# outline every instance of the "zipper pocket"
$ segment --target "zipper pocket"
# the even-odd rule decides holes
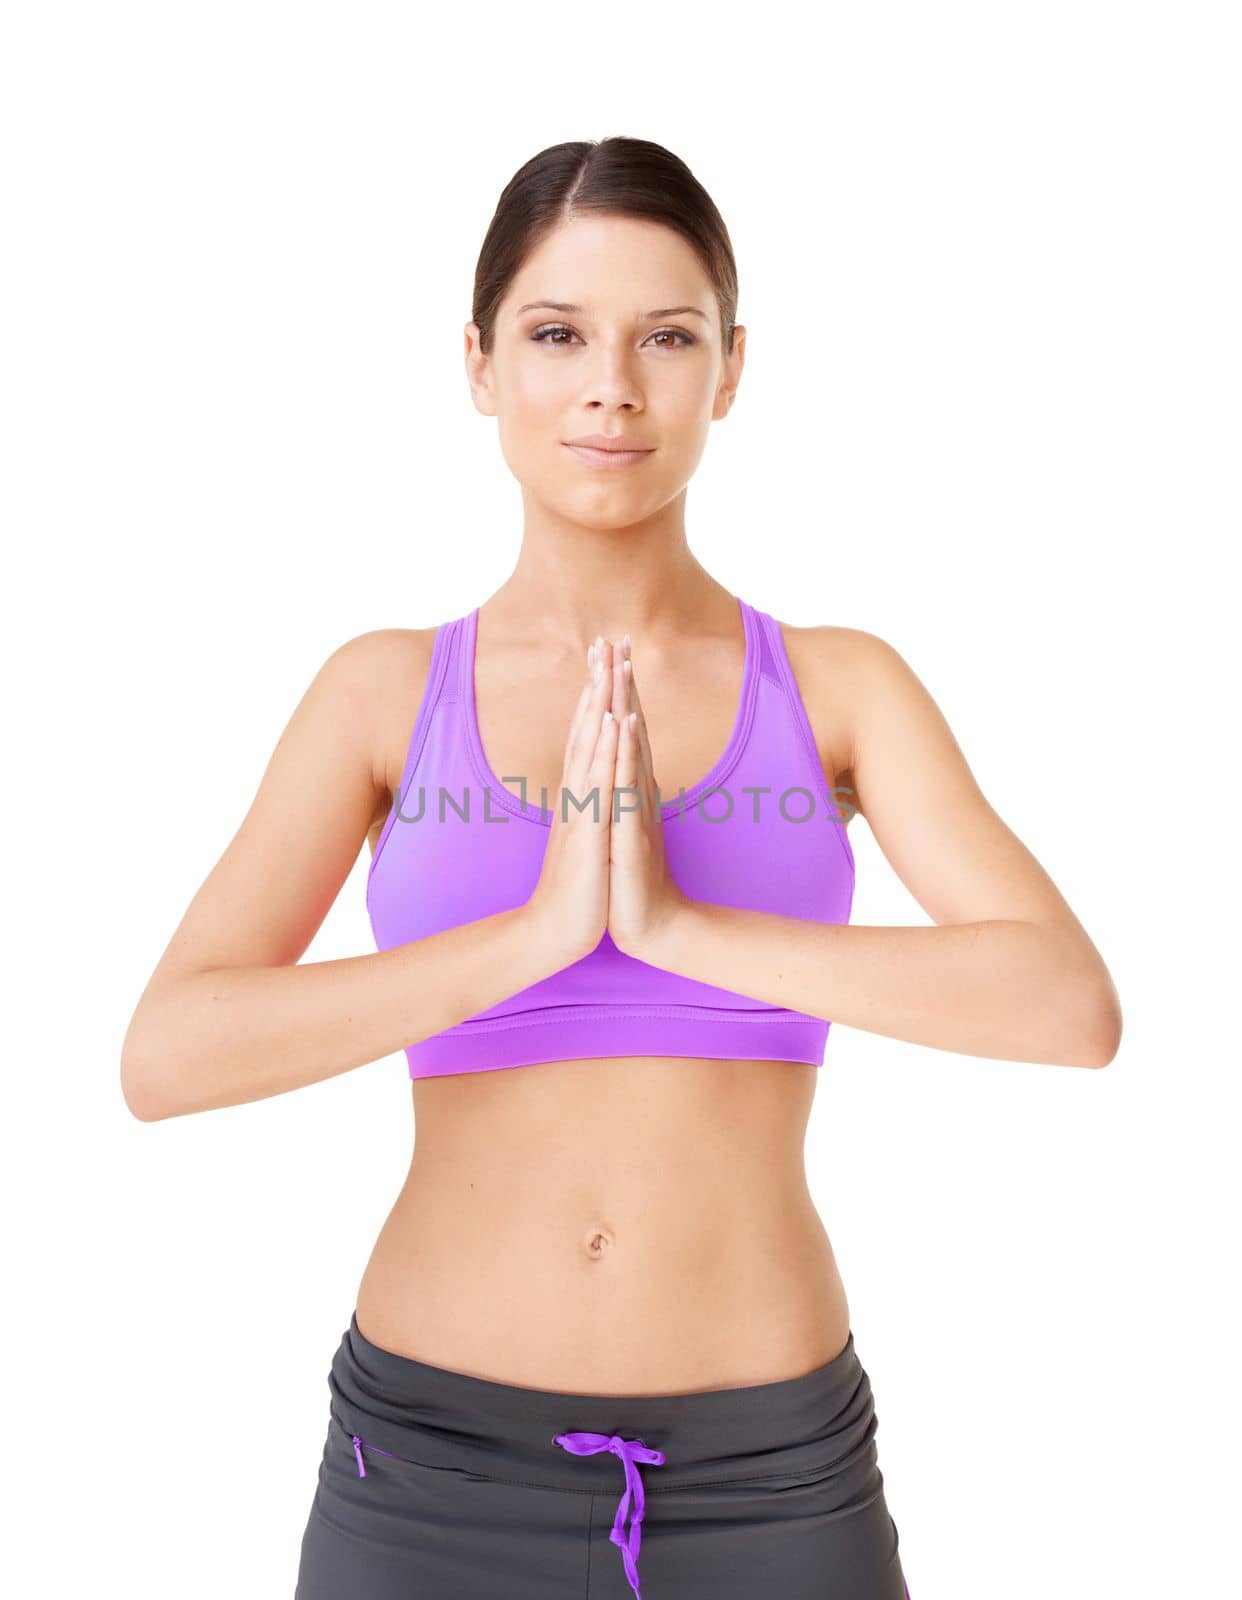
[[[363,1455],[364,1449],[398,1460],[405,1460],[403,1458],[364,1441],[360,1436],[353,1434],[351,1438],[357,1462],[359,1477],[366,1477],[366,1472]]]

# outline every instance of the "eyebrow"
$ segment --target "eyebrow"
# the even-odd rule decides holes
[[[518,308],[516,315],[535,309],[549,309],[566,314],[586,314],[586,308],[581,305],[545,300],[524,304]],[[705,312],[694,306],[685,305],[651,310],[641,314],[639,320],[653,320],[675,315],[686,314],[697,315],[706,322],[710,320]]]

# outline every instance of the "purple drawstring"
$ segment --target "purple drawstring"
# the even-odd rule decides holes
[[[636,1463],[640,1461],[652,1465],[664,1465],[665,1457],[661,1451],[646,1446],[641,1439],[629,1440],[593,1432],[570,1432],[556,1436],[554,1441],[571,1453],[588,1456],[608,1449],[622,1458],[626,1481],[609,1537],[620,1549],[626,1576],[637,1597],[641,1600],[637,1564],[641,1541],[641,1526],[645,1509],[645,1492]],[[628,1540],[625,1531],[625,1522],[632,1494],[634,1507]]]
[[[587,1432],[573,1432],[555,1436],[554,1441],[576,1455],[589,1455],[608,1449],[621,1457],[625,1469],[626,1485],[608,1538],[620,1548],[627,1580],[640,1600],[637,1563],[641,1542],[641,1525],[645,1510],[645,1491],[636,1464],[638,1460],[651,1465],[663,1465],[666,1459],[662,1451],[646,1446],[640,1439],[624,1440],[618,1436]],[[363,1448],[400,1460],[406,1459],[372,1445],[353,1434],[351,1438],[357,1460],[359,1476],[366,1477]],[[623,1529],[632,1493],[635,1504],[628,1541]],[[910,1600],[909,1584],[904,1584],[906,1600]]]

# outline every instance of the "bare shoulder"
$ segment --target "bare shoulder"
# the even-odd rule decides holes
[[[848,756],[847,782],[852,806],[866,817],[873,832],[892,838],[899,825],[895,819],[920,805],[940,804],[941,810],[976,819],[987,804],[941,707],[908,660],[891,642],[867,630],[836,627],[800,630],[811,693],[841,723]]]
[[[786,652],[810,722],[829,781],[844,788],[851,787],[859,732],[859,712],[866,699],[866,683],[883,669],[882,660],[890,648],[880,637],[857,628],[828,624],[800,626],[779,621]]]
[[[335,650],[323,669],[346,688],[361,726],[366,728],[377,789],[389,796],[400,783],[406,751],[420,702],[428,680],[436,627],[422,628],[379,628],[353,637]]]

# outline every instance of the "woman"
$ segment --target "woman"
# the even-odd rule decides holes
[[[517,173],[502,195],[478,264],[465,356],[475,407],[498,420],[502,448],[524,496],[523,542],[511,577],[475,611],[431,629],[381,630],[350,640],[326,662],[290,721],[237,836],[196,897],[140,1003],[125,1044],[124,1093],[136,1116],[153,1119],[280,1094],[405,1049],[413,1085],[418,1149],[368,1264],[331,1370],[328,1432],[300,1557],[298,1600],[625,1599],[652,1599],[900,1600],[907,1592],[876,1450],[877,1415],[831,1246],[810,1199],[800,1152],[830,1018],[921,1045],[1009,1059],[1100,1067],[1117,1049],[1119,1005],[1105,966],[1053,884],[983,799],[939,710],[900,656],[875,636],[837,626],[788,629],[714,580],[688,550],[684,498],[709,430],[732,406],[745,357],[731,244],[715,206],[680,160],[650,142],[621,138],[545,149]],[[852,795],[892,864],[940,927],[849,927],[854,862],[837,794]],[[369,834],[373,956],[297,965]]]

